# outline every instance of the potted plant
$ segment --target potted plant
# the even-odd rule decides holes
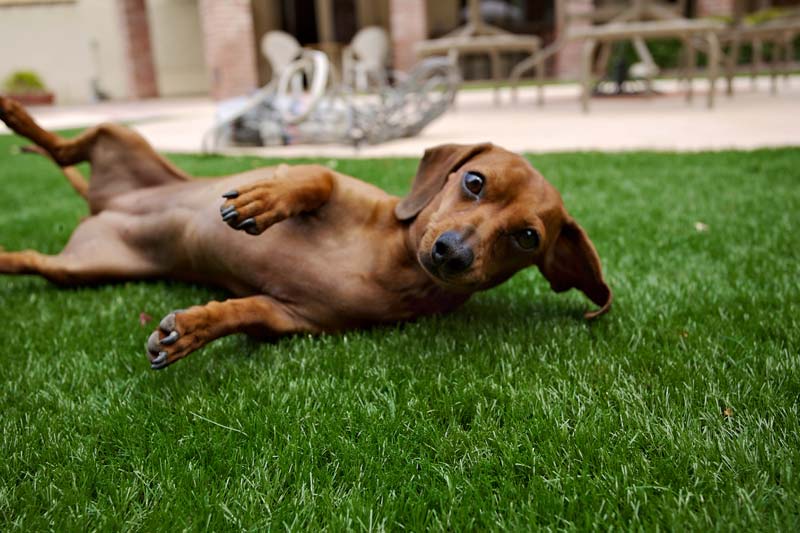
[[[39,76],[34,71],[16,71],[6,78],[2,87],[2,92],[7,96],[25,105],[51,105],[54,101],[54,94],[46,89],[45,85]]]

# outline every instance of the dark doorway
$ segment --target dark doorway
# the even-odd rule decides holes
[[[357,30],[357,17],[355,0],[332,0],[334,32],[334,40],[340,43],[350,43]]]
[[[298,40],[301,45],[306,45],[320,42],[317,30],[315,0],[283,0],[282,19],[282,25],[285,31],[291,34]]]

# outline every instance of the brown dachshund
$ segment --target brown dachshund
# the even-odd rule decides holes
[[[38,274],[61,286],[152,278],[168,278],[223,286],[238,297],[169,313],[146,343],[152,369],[161,369],[217,338],[239,332],[270,339],[297,332],[334,332],[455,310],[474,293],[500,284],[521,269],[535,264],[557,293],[576,287],[601,308],[585,315],[590,319],[607,312],[613,296],[603,277],[597,252],[582,228],[568,214],[557,191],[523,158],[491,144],[439,146],[425,151],[409,195],[400,200],[371,185],[317,165],[267,167],[218,179],[192,179],[160,156],[136,133],[119,125],[99,125],[68,141],[39,127],[18,103],[0,96],[0,117],[12,130],[37,144],[28,150],[43,153],[59,165],[77,192],[86,198],[91,214],[78,225],[61,254],[50,256],[31,251],[0,253],[0,274]],[[87,161],[92,165],[88,184],[72,165]]]

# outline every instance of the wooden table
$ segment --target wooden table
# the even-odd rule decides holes
[[[589,100],[592,89],[592,64],[595,49],[598,44],[610,43],[622,40],[644,40],[656,38],[677,37],[681,39],[686,47],[689,61],[686,71],[688,85],[687,100],[692,99],[692,77],[696,59],[696,52],[693,40],[700,39],[707,45],[708,55],[708,77],[710,86],[707,98],[707,107],[712,108],[714,104],[715,86],[719,71],[721,52],[718,34],[725,28],[723,23],[711,20],[674,19],[649,22],[638,22],[612,23],[582,28],[570,33],[570,38],[584,40],[581,65],[581,81],[582,89],[581,102],[583,111],[588,111]]]
[[[415,51],[419,57],[438,55],[446,55],[454,65],[458,66],[458,60],[461,55],[487,54],[490,58],[492,77],[494,84],[494,102],[499,103],[499,88],[503,81],[501,77],[500,54],[506,52],[521,52],[534,55],[541,49],[542,42],[540,38],[534,35],[517,35],[485,23],[482,18],[480,11],[480,0],[469,0],[468,9],[468,23],[441,38],[428,40],[416,44]],[[544,73],[542,68],[537,68],[537,78],[543,79]]]
[[[491,64],[491,74],[494,85],[494,95],[495,103],[498,102],[500,85],[505,81],[501,76],[500,54],[504,52],[522,52],[533,55],[541,49],[541,38],[532,35],[527,36],[504,33],[500,34],[469,36],[459,35],[424,41],[417,44],[416,52],[419,57],[423,57],[435,55],[446,55],[454,65],[458,65],[458,60],[461,55],[480,54],[488,54]],[[544,75],[543,68],[538,68],[537,77],[542,78]]]
[[[674,7],[652,0],[634,0],[630,5],[614,5],[596,10],[570,14],[567,4],[568,0],[558,0],[559,27],[563,29],[557,39],[537,54],[519,63],[512,71],[509,82],[512,88],[512,99],[516,99],[516,87],[523,73],[533,68],[540,70],[544,61],[561,50],[570,42],[583,41],[580,80],[582,87],[581,103],[583,111],[587,112],[592,88],[592,64],[596,47],[601,44],[599,63],[604,71],[610,57],[611,45],[615,41],[630,40],[642,62],[654,68],[655,64],[645,44],[646,39],[670,37],[682,39],[687,51],[688,63],[685,76],[689,84],[686,100],[691,100],[693,95],[691,80],[696,60],[697,43],[702,43],[702,48],[709,53],[709,76],[711,87],[708,96],[708,106],[713,107],[721,53],[718,34],[725,27],[721,22],[682,18]],[[588,21],[589,25],[574,24],[581,19]],[[539,92],[539,104],[543,102],[541,86]]]

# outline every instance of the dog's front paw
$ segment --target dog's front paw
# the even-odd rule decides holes
[[[288,215],[287,210],[283,208],[279,192],[273,183],[263,183],[242,191],[231,191],[222,196],[227,199],[220,208],[221,219],[234,229],[245,231],[252,235],[259,235],[273,224],[285,219]]]
[[[292,212],[291,187],[287,187],[286,179],[289,172],[289,167],[283,163],[277,167],[272,178],[241,186],[237,189],[229,191],[222,195],[225,200],[220,209],[221,219],[234,229],[245,231],[252,235],[259,235],[272,225],[291,216]]]
[[[184,311],[174,311],[162,319],[158,327],[150,336],[146,345],[148,356],[152,369],[159,370],[186,356],[204,344],[202,331],[194,327],[193,322]]]

